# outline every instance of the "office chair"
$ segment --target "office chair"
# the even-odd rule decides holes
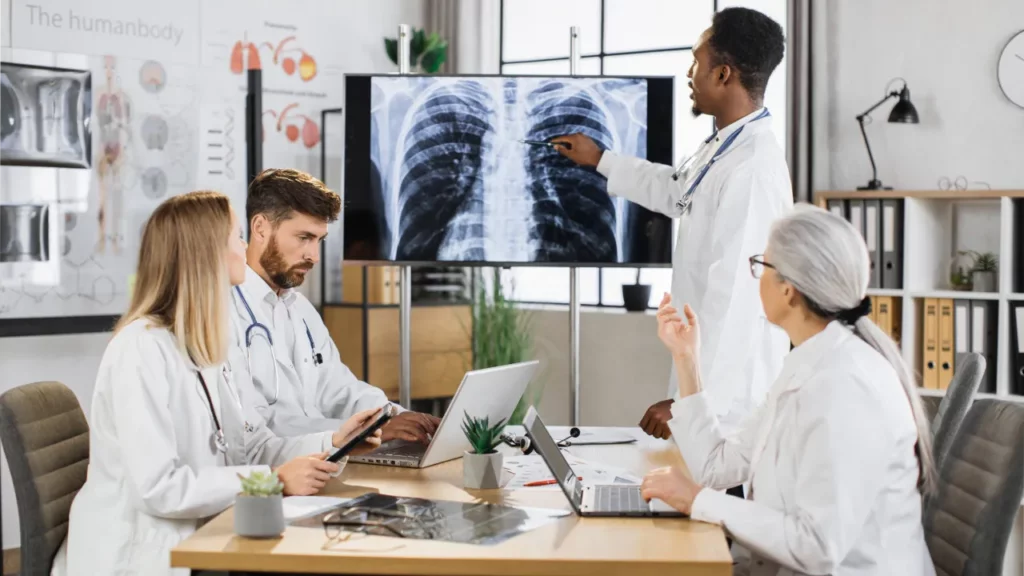
[[[1003,561],[1014,520],[1024,496],[1024,405],[1003,401],[984,399],[974,403],[954,439],[940,469],[937,491],[925,502],[923,522],[927,544],[938,576],[965,576],[1001,574]]]
[[[38,382],[17,387],[0,395],[0,439],[11,473],[18,507],[20,531],[21,572],[23,576],[49,576],[54,556],[66,537],[71,503],[86,480],[89,452],[89,428],[77,398],[71,390],[59,382]]]
[[[941,464],[949,450],[950,446],[971,406],[986,370],[986,359],[979,353],[968,353],[959,358],[950,384],[940,403],[931,426],[933,437],[933,453],[937,469],[941,469]]]

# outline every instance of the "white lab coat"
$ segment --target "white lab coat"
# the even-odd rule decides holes
[[[785,157],[771,129],[771,116],[753,121],[763,108],[727,126],[697,150],[687,170],[676,181],[671,178],[675,168],[605,151],[596,170],[607,177],[609,192],[666,215],[680,218],[679,233],[673,256],[672,298],[678,309],[688,302],[701,320],[703,337],[700,363],[708,384],[707,394],[723,426],[734,430],[762,400],[781,367],[790,344],[785,332],[767,321],[759,296],[758,281],[750,275],[748,257],[765,251],[772,223],[793,208],[792,188]],[[677,204],[721,143],[742,125],[743,130],[709,170],[694,192],[690,211],[684,214]],[[678,387],[673,368],[666,397],[674,397]]]
[[[749,563],[736,571],[758,575],[827,574],[838,576],[931,576],[935,573],[924,538],[921,497],[917,489],[919,470],[915,450],[917,432],[911,408],[894,369],[885,358],[837,320],[791,352],[764,405],[733,436],[724,436],[704,392],[675,400],[670,427],[693,478],[705,487],[693,502],[692,518],[722,525],[750,554]],[[746,500],[715,491],[749,481],[752,489]]]
[[[253,323],[236,289],[232,289],[233,305],[231,316],[233,324],[230,363],[239,387],[255,398],[255,407],[273,431],[282,436],[292,436],[316,432],[337,430],[349,417],[362,410],[381,407],[389,402],[384,391],[359,380],[342,362],[338,351],[321,317],[309,300],[295,290],[287,290],[279,297],[255,271],[247,267],[246,281],[239,287],[258,322],[268,328],[272,337],[279,385],[275,385],[274,363],[267,340],[259,328],[250,331],[251,348],[246,346],[246,332]],[[324,363],[317,365],[314,361],[314,351],[321,355]],[[275,324],[275,307],[279,307],[276,317],[282,319]]]
[[[151,326],[147,320],[137,320],[119,331],[109,343],[101,361],[92,402],[90,428],[90,457],[87,479],[71,506],[68,536],[54,561],[53,575],[188,575],[188,570],[170,568],[170,550],[194,532],[206,520],[232,505],[241,483],[237,475],[268,470],[295,457],[332,449],[330,432],[289,439],[277,438],[237,394],[227,367],[213,367],[202,370],[230,449],[225,455],[217,451],[213,439],[216,430],[207,399],[192,364],[167,329]]]

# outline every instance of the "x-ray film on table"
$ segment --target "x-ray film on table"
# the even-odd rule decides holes
[[[343,529],[383,536],[395,536],[393,530],[400,532],[404,538],[436,540],[483,545],[498,544],[517,535],[539,527],[569,514],[568,510],[515,507],[479,502],[461,502],[400,497],[382,494],[370,493],[348,501],[341,507],[329,512],[293,522],[297,526],[322,528],[325,521],[340,520],[366,526],[348,525]],[[392,530],[374,524],[386,523]]]

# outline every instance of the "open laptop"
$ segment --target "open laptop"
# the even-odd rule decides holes
[[[684,517],[685,515],[659,501],[645,502],[641,496],[640,484],[586,485],[578,479],[578,475],[574,472],[540,418],[535,409],[531,406],[524,420],[525,431],[533,447],[543,460],[569,500],[576,514],[580,516],[629,517]]]
[[[350,462],[417,468],[423,468],[458,458],[471,447],[460,426],[466,413],[476,418],[488,417],[492,425],[511,416],[536,371],[539,361],[534,360],[525,362],[467,372],[459,386],[451,403],[429,444],[399,440],[392,440],[381,445],[378,449],[363,455],[350,457]]]

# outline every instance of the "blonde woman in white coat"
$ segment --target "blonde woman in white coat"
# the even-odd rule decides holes
[[[699,366],[700,324],[690,306],[684,306],[685,322],[665,297],[658,314],[660,338],[673,354],[681,387],[669,423],[693,479],[674,468],[656,470],[643,479],[644,498],[659,498],[695,519],[722,525],[743,550],[736,574],[799,574],[932,576],[934,572],[921,523],[922,496],[934,483],[929,430],[914,382],[893,341],[869,320],[870,300],[865,295],[869,273],[868,253],[858,232],[844,220],[816,207],[802,206],[774,224],[765,254],[751,257],[751,274],[760,280],[760,294],[769,321],[785,329],[794,345],[764,404],[733,436],[724,436],[706,396]],[[749,482],[751,489],[747,500],[732,497],[715,490]]]
[[[195,531],[203,521],[229,507],[240,488],[239,474],[275,469],[288,495],[315,494],[340,468],[322,458],[375,412],[370,410],[355,415],[337,431],[287,439],[275,437],[254,412],[245,408],[224,362],[228,349],[230,286],[245,281],[245,248],[238,222],[225,196],[211,192],[195,192],[168,199],[152,214],[143,234],[134,296],[102,358],[91,407],[90,458],[87,480],[71,506],[68,537],[55,559],[53,573],[88,576],[123,575],[188,575],[188,570],[170,568],[170,550]],[[371,449],[380,442],[374,437],[363,449]]]

